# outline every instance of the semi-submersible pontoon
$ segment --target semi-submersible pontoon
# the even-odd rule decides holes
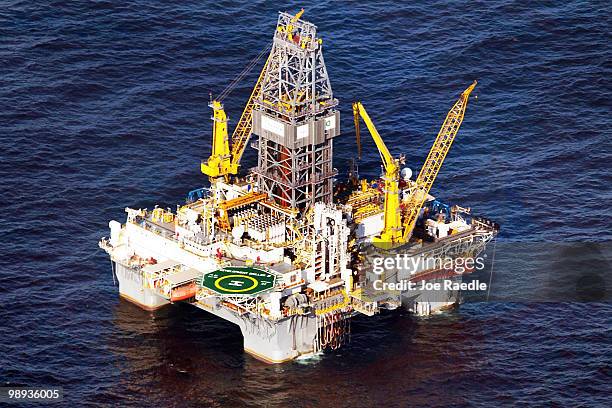
[[[173,302],[186,302],[238,325],[244,337],[244,350],[262,360],[276,363],[341,345],[348,340],[350,318],[359,313],[371,316],[386,308],[404,307],[418,315],[426,315],[458,303],[460,293],[455,289],[428,293],[404,290],[376,290],[372,282],[461,280],[464,274],[437,264],[412,262],[413,269],[386,270],[383,274],[372,274],[370,254],[439,260],[478,255],[497,234],[497,224],[471,215],[469,209],[446,205],[428,194],[461,124],[474,83],[464,91],[449,112],[419,174],[413,179],[410,169],[401,168],[405,158],[392,156],[360,101],[352,105],[359,147],[359,121],[363,119],[382,157],[383,174],[376,180],[363,180],[352,170],[346,182],[336,183],[337,171],[333,166],[333,140],[340,135],[340,115],[322,54],[323,45],[314,25],[301,19],[303,10],[295,15],[280,12],[271,47],[265,48],[260,57],[270,50],[260,75],[231,137],[222,101],[236,82],[209,104],[213,110],[213,140],[211,157],[201,163],[201,171],[210,178],[210,186],[190,192],[186,203],[174,211],[157,207],[151,210],[126,208],[126,224],[110,221],[110,238],[102,238],[100,245],[111,257],[121,296],[150,311]],[[239,179],[239,163],[252,133],[258,137],[251,144],[257,151],[257,165]],[[241,79],[257,63],[257,58],[240,74]]]

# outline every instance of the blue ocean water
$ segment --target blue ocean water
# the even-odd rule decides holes
[[[0,10],[0,135],[2,143],[0,233],[0,381],[12,385],[63,385],[66,400],[76,405],[253,406],[514,406],[518,405],[609,406],[611,391],[612,320],[609,244],[612,235],[608,213],[611,200],[610,102],[612,69],[609,2],[602,1],[382,2],[340,2],[120,1],[5,1]],[[118,298],[107,257],[96,245],[111,219],[124,220],[123,207],[175,206],[188,191],[206,184],[198,162],[209,153],[211,132],[209,93],[217,94],[270,42],[279,10],[307,9],[304,18],[316,23],[324,42],[325,58],[335,96],[340,99],[344,134],[335,145],[335,166],[343,171],[356,151],[349,102],[361,99],[394,154],[406,153],[408,166],[419,169],[451,103],[476,78],[479,82],[461,130],[432,192],[442,199],[465,206],[502,224],[498,255],[494,277],[497,302],[468,303],[455,312],[420,320],[398,312],[354,321],[352,345],[314,360],[268,366],[244,354],[238,328],[180,303],[149,314]],[[575,275],[563,276],[564,285],[576,294],[584,277],[596,281],[603,292],[544,303],[518,297],[538,282],[549,288],[559,286],[558,262],[575,255],[555,242],[595,254],[596,264],[573,264]],[[253,71],[224,102],[230,118],[237,119],[257,76]],[[380,163],[374,145],[365,139],[361,176],[377,177]],[[246,151],[244,166],[254,165],[254,151]]]

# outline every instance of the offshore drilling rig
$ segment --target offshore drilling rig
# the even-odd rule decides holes
[[[371,317],[382,309],[405,308],[418,315],[426,315],[459,303],[461,293],[454,289],[428,293],[404,289],[378,290],[373,282],[432,282],[448,279],[460,282],[469,270],[459,273],[440,264],[414,263],[411,269],[398,267],[381,275],[372,274],[370,255],[401,254],[414,260],[455,258],[478,255],[497,234],[499,225],[471,214],[469,209],[445,204],[428,194],[463,120],[473,83],[464,91],[449,112],[418,176],[413,181],[410,169],[402,168],[405,158],[392,156],[361,101],[352,104],[358,144],[361,148],[359,121],[364,121],[380,153],[384,171],[380,179],[367,181],[352,171],[347,182],[335,182],[339,172],[333,167],[333,140],[340,135],[340,116],[323,57],[323,41],[318,36],[316,26],[302,19],[303,10],[295,15],[280,12],[272,43],[237,78],[242,79],[270,49],[256,84],[230,138],[223,100],[239,81],[235,81],[209,104],[213,111],[212,155],[201,163],[201,171],[209,178],[210,186],[189,192],[186,204],[177,206],[176,211],[157,207],[151,210],[126,208],[127,222],[110,221],[110,238],[103,238],[98,245],[110,255],[121,296],[150,311],[173,302],[187,302],[240,326],[244,339],[244,350],[258,358],[274,364],[343,345],[349,339],[351,318],[360,313]],[[257,165],[240,178],[240,161],[252,134],[258,136],[251,144],[257,151]]]

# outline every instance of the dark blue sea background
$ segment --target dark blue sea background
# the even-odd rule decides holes
[[[610,250],[611,158],[610,128],[612,62],[609,1],[558,1],[297,2],[163,1],[26,1],[4,0],[0,8],[0,130],[2,157],[0,164],[0,385],[62,386],[69,406],[290,406],[294,407],[517,406],[612,406],[612,320]],[[304,18],[318,25],[334,95],[340,100],[343,134],[335,143],[335,166],[343,173],[356,152],[350,102],[361,99],[393,153],[405,153],[409,167],[418,171],[450,106],[474,79],[479,80],[462,127],[432,192],[443,200],[467,206],[503,225],[495,250],[489,246],[489,259],[496,255],[490,298],[465,303],[458,310],[420,320],[402,312],[385,312],[373,318],[355,318],[351,345],[312,359],[270,366],[243,353],[239,328],[186,304],[175,304],[154,312],[146,312],[119,298],[107,256],[96,244],[108,233],[108,220],[125,221],[124,207],[172,207],[184,201],[187,192],[208,183],[198,164],[210,151],[211,130],[209,94],[219,94],[271,40],[279,10],[294,12],[305,7]],[[261,66],[256,67],[224,102],[231,121],[237,121]],[[366,132],[360,173],[370,178],[379,176],[380,158]],[[255,152],[248,148],[242,167],[254,166]],[[590,262],[575,259],[587,253]]]

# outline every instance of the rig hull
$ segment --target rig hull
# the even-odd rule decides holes
[[[169,301],[160,296],[152,290],[144,287],[143,277],[141,272],[119,262],[113,262],[115,276],[118,283],[120,296],[145,310],[150,311],[156,310],[170,303]]]
[[[461,293],[457,290],[420,290],[422,283],[441,283],[446,280],[461,282],[465,275],[443,270],[420,270],[413,274],[399,268],[384,276],[384,282],[396,283],[402,280],[413,282],[416,289],[408,290],[366,292],[372,281],[379,278],[368,269],[363,279],[364,292],[326,299],[326,309],[307,310],[273,319],[262,318],[246,308],[223,297],[215,296],[197,296],[181,300],[237,325],[241,330],[245,352],[266,363],[281,363],[328,348],[336,348],[347,340],[351,317],[360,312],[371,316],[381,308],[394,309],[400,306],[418,316],[424,316],[453,307],[461,302]],[[100,246],[110,254],[121,297],[148,311],[152,311],[173,303],[173,291],[161,286],[151,285],[147,271],[152,266],[149,260],[165,255],[180,258],[180,262],[173,261],[169,264],[182,266],[203,276],[211,272],[219,260],[211,255],[197,255],[181,246],[170,231],[162,229],[163,223],[156,228],[144,221],[123,226],[120,240],[126,243],[115,242],[114,246],[104,239]],[[466,235],[454,237],[429,248],[413,251],[412,258],[417,259],[423,256],[473,256],[485,248],[487,234],[471,235],[469,246],[463,241]],[[196,283],[192,280],[178,288],[189,288]],[[339,330],[344,337],[339,340],[332,337]],[[138,261],[133,259],[138,254]]]
[[[232,310],[227,308],[217,301],[212,300],[190,301],[190,304],[214,315],[237,325],[240,329],[243,336],[244,351],[256,358],[267,363],[280,363],[292,360],[301,355],[313,353],[315,349],[315,338],[317,334],[316,318],[314,314],[310,315],[298,315],[272,322],[254,318],[247,314],[241,315]],[[124,299],[147,311],[153,311],[173,303],[154,290],[145,287],[142,271],[119,262],[114,262],[114,272],[118,283],[120,296]]]

